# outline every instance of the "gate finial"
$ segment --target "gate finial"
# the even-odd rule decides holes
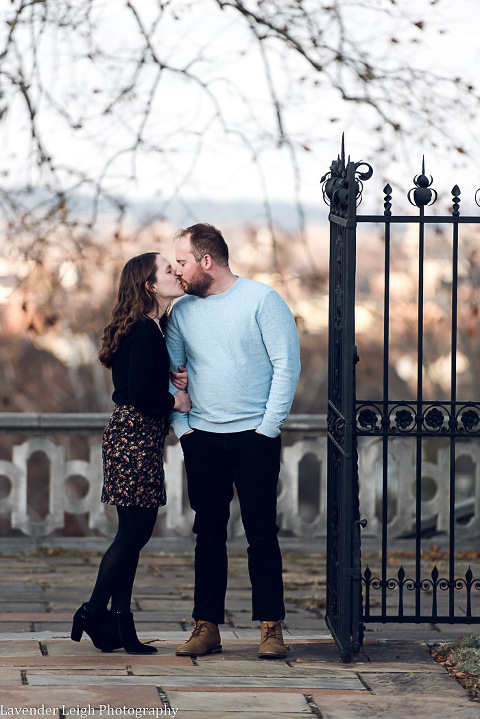
[[[433,177],[428,178],[425,174],[425,159],[423,155],[422,162],[422,172],[415,177],[413,181],[416,187],[411,189],[408,193],[407,197],[410,203],[420,208],[434,204],[438,196],[436,190],[429,188],[433,182]],[[413,194],[413,201],[412,198],[412,192]]]
[[[352,163],[349,156],[347,164],[345,158],[345,140],[344,133],[342,133],[341,152],[331,164],[329,172],[325,173],[321,178],[323,197],[326,204],[331,206],[336,205],[339,210],[343,211],[348,207],[349,186],[349,182],[347,169],[353,165],[353,174],[355,186],[355,200],[357,205],[361,203],[363,187],[363,181],[369,180],[373,173],[373,168],[367,163],[363,161]],[[359,170],[364,167],[363,171]]]
[[[460,196],[461,192],[459,187],[456,184],[452,189],[452,195],[453,205],[452,216],[457,217],[460,215],[460,203],[461,199]]]
[[[384,203],[384,216],[391,216],[392,212],[391,211],[392,205],[391,201],[392,197],[392,189],[391,184],[387,183],[383,191],[385,196]]]

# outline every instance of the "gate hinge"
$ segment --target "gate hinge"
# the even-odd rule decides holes
[[[353,360],[355,366],[360,360],[357,349],[357,345],[354,345],[353,350]]]

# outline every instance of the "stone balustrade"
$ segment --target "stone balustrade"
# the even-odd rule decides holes
[[[100,502],[102,478],[100,435],[109,417],[104,414],[0,414],[0,438],[3,442],[0,463],[0,519],[3,535],[25,536],[39,539],[55,535],[66,536],[66,516],[84,516],[89,536],[110,536],[115,530],[114,514]],[[278,520],[282,535],[306,539],[326,536],[327,493],[326,460],[327,446],[325,417],[318,415],[293,415],[286,421],[283,431],[283,453],[278,505]],[[389,537],[406,536],[413,531],[415,518],[415,446],[410,437],[397,437],[389,445]],[[480,532],[480,449],[477,438],[457,442],[457,537],[477,536]],[[166,449],[167,505],[160,510],[156,536],[187,537],[191,534],[192,514],[188,504],[181,446],[169,436]],[[431,532],[449,532],[448,447],[436,443],[423,464],[422,505],[422,527]],[[368,520],[367,534],[379,537],[381,530],[382,454],[380,438],[362,437],[359,443],[360,500],[361,516]],[[65,437],[84,437],[88,448],[83,459],[70,458],[62,441]],[[243,534],[238,503],[234,500],[229,529],[231,537]],[[32,479],[32,457],[43,456],[43,475],[36,471]],[[35,505],[35,496],[43,497],[44,511],[40,517]],[[5,440],[11,438],[10,459],[6,458]]]

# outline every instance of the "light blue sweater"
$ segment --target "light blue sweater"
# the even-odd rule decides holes
[[[172,368],[176,371],[178,366],[187,364],[189,377],[188,389],[193,407],[188,415],[173,411],[170,416],[171,424],[178,438],[191,429],[222,433],[236,432],[254,429],[270,437],[278,436],[282,424],[290,410],[300,372],[299,345],[295,321],[287,305],[276,291],[262,283],[238,277],[233,286],[221,294],[202,297],[187,295],[181,298],[174,304],[167,327],[166,340]]]

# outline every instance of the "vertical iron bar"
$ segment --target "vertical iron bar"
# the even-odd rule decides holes
[[[424,257],[425,247],[424,224],[420,223],[419,228],[418,273],[418,309],[417,332],[417,402],[416,406],[417,414],[416,422],[417,426],[416,451],[416,522],[415,526],[416,550],[415,611],[416,615],[421,615],[421,543],[421,493],[422,459],[423,389],[423,331],[424,321],[423,317],[424,295]],[[424,207],[420,206],[420,218],[424,217]]]
[[[466,618],[469,623],[472,617],[471,612],[471,595],[473,575],[470,565],[465,576],[465,582],[467,599],[466,614]]]
[[[389,439],[388,437],[389,421],[389,328],[390,306],[390,262],[391,240],[390,224],[388,221],[385,225],[384,285],[384,316],[383,359],[383,408],[382,467],[382,557],[381,561],[382,591],[381,601],[382,605],[382,615],[386,615],[387,609],[387,562],[388,540],[388,454]],[[391,188],[387,185],[384,191],[386,193],[384,214],[387,216],[391,215],[390,194]]]
[[[452,313],[451,332],[451,404],[450,429],[451,433],[450,440],[450,505],[449,510],[450,514],[449,537],[449,616],[454,618],[455,612],[454,604],[455,582],[455,472],[456,450],[456,439],[455,434],[457,426],[456,414],[457,386],[457,376],[458,307],[458,224],[456,221],[453,225],[452,272],[452,288],[451,309]],[[454,195],[454,202],[453,217],[459,217],[459,202],[455,202],[455,194],[461,194],[457,186],[452,191]]]
[[[432,598],[432,619],[434,624],[438,617],[438,603],[437,599],[438,585],[438,571],[436,565],[431,573]]]
[[[398,584],[399,594],[398,613],[399,621],[403,617],[404,611],[404,595],[405,577],[405,573],[402,565],[398,572]]]

